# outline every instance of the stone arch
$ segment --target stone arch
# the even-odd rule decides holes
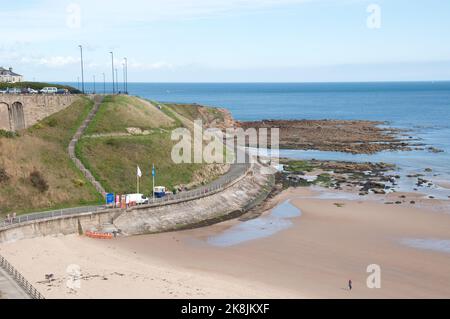
[[[11,105],[10,110],[10,115],[11,123],[15,131],[24,129],[25,127],[25,121],[23,109],[23,104],[20,102],[15,102]]]
[[[10,108],[8,104],[4,102],[0,102],[0,129],[8,131],[12,130],[11,129]]]

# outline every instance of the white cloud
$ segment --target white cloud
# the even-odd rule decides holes
[[[160,62],[150,63],[143,63],[134,61],[130,61],[128,65],[129,69],[146,70],[163,70],[161,69],[172,70],[176,68],[173,64],[161,61]]]
[[[80,63],[80,59],[70,56],[51,56],[49,57],[22,57],[19,61],[23,64],[31,64],[50,67],[55,68],[64,67],[66,66],[75,64]]]

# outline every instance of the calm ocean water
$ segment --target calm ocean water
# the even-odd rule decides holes
[[[425,151],[403,152],[385,152],[369,156],[345,154],[333,152],[301,151],[283,151],[282,155],[299,158],[333,159],[359,161],[383,161],[398,164],[402,173],[416,172],[428,167],[434,168],[433,179],[450,180],[450,82],[398,82],[396,83],[196,83],[129,83],[130,94],[164,102],[195,103],[211,106],[224,107],[230,110],[235,118],[239,120],[284,119],[360,119],[388,121],[391,126],[413,130],[410,134],[419,137],[428,145],[443,149],[444,153],[435,154]],[[88,90],[91,84],[87,84]]]

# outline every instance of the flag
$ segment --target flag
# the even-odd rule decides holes
[[[156,173],[156,171],[154,166],[153,164],[152,171],[152,176],[155,177]]]
[[[142,173],[138,165],[137,168],[137,175],[138,177],[142,177]]]

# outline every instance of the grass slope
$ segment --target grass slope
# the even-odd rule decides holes
[[[7,177],[0,180],[0,215],[13,212],[22,213],[98,203],[102,201],[100,194],[87,182],[69,158],[67,152],[67,147],[76,130],[93,107],[92,100],[82,97],[67,108],[43,120],[27,130],[20,132],[19,137],[11,138],[0,138],[0,171],[3,170]],[[32,185],[29,174],[38,170],[48,184],[48,191],[42,192]]]
[[[138,128],[142,130],[149,130],[157,128],[170,128],[174,126],[175,121],[149,102],[130,96],[106,96],[97,114],[94,118],[87,130],[85,134],[114,133],[126,133],[128,128]]]
[[[199,119],[203,120],[204,123],[210,123],[214,121],[218,122],[222,122],[224,119],[223,113],[216,108],[202,106],[197,104],[175,104],[167,103],[163,105],[171,110],[192,121]]]
[[[177,117],[174,109],[166,107],[157,103],[151,103],[134,97],[122,96],[107,96],[101,106],[99,111],[87,130],[86,136],[81,139],[76,148],[77,156],[108,191],[118,193],[130,193],[136,191],[136,174],[137,164],[141,168],[143,175],[141,179],[141,193],[150,194],[152,185],[151,166],[154,162],[157,170],[156,184],[165,186],[171,189],[175,186],[188,184],[192,182],[205,183],[221,173],[217,168],[201,164],[175,164],[171,159],[171,151],[175,142],[171,140],[171,129],[182,126],[181,122]],[[127,127],[136,127],[148,131],[149,135],[114,136],[114,133],[125,133]],[[90,137],[91,134],[111,134],[110,136]],[[158,105],[162,106],[159,110]]]

